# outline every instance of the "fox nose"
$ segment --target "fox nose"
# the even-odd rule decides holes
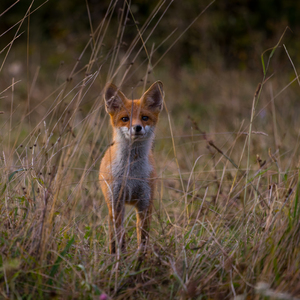
[[[141,131],[142,130],[142,126],[140,125],[137,125],[133,126],[135,132],[137,133]]]

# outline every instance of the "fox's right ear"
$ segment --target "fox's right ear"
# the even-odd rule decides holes
[[[110,83],[111,84],[108,84],[106,88],[105,95],[104,100],[105,98],[106,111],[110,114],[112,114],[121,109],[124,104],[125,100],[126,102],[126,98],[125,96],[114,84]]]

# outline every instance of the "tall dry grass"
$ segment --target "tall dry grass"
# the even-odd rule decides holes
[[[246,72],[204,70],[201,74],[183,67],[174,77],[171,66],[161,64],[185,31],[178,34],[164,55],[154,60],[154,56],[160,45],[149,45],[148,41],[169,10],[161,0],[144,24],[135,24],[137,33],[131,44],[124,46],[123,38],[128,18],[134,16],[126,2],[121,12],[114,43],[110,48],[106,43],[107,33],[116,2],[112,1],[104,18],[95,29],[91,28],[91,35],[74,65],[61,65],[55,74],[42,74],[42,65],[22,61],[17,64],[13,57],[14,43],[8,44],[2,61],[1,114],[0,250],[0,291],[2,299],[100,299],[175,299],[296,299],[300,297],[299,246],[299,109],[297,105],[299,76],[286,47],[281,47],[284,40],[263,55],[263,74]],[[155,151],[159,179],[150,235],[150,253],[139,268],[136,248],[135,215],[129,207],[126,212],[126,225],[128,251],[117,260],[108,254],[108,218],[107,209],[99,187],[98,170],[101,158],[111,141],[111,132],[102,99],[103,88],[108,80],[127,88],[128,94],[140,94],[155,78],[164,81],[166,94],[165,107],[157,129]],[[291,80],[290,70],[273,75],[269,70],[278,51],[285,51],[288,65],[294,73]],[[17,27],[27,20],[32,10],[28,10]],[[24,71],[24,65],[32,71],[32,79]],[[171,32],[164,42],[173,37]],[[15,38],[20,33],[17,28]]]

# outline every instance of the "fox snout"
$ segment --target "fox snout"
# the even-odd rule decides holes
[[[136,124],[138,125],[132,125],[131,127],[127,127],[125,126],[120,128],[126,139],[131,140],[129,139],[133,140],[141,138],[143,138],[143,139],[148,137],[148,133],[150,133],[150,126],[144,126],[140,124]]]
[[[138,133],[142,131],[143,129],[144,128],[140,125],[135,125],[133,126],[132,127],[133,131],[136,133]]]
[[[131,128],[131,134],[135,136],[141,136],[146,134],[146,130],[145,129],[142,125],[138,124],[139,125],[133,125]]]

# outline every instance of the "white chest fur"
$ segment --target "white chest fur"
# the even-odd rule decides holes
[[[115,141],[120,143],[117,147],[116,155],[112,163],[111,168],[113,179],[111,190],[112,192],[112,201],[115,203],[136,203],[141,210],[145,206],[147,206],[151,196],[151,191],[149,181],[150,175],[153,168],[149,161],[149,154],[152,144],[152,140],[146,140],[142,141],[138,141],[130,144],[126,141]]]

